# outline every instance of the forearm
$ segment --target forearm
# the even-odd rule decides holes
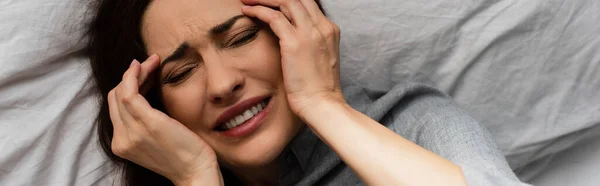
[[[301,117],[314,132],[337,153],[348,166],[368,185],[466,185],[460,168],[449,161],[425,149],[402,137],[346,104],[327,101],[319,103],[309,111],[303,113]]]

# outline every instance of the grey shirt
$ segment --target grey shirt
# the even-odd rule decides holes
[[[392,90],[385,92],[370,90],[354,86],[345,86],[343,90],[347,101],[354,108],[372,118],[407,139],[447,159],[460,166],[469,185],[474,186],[509,186],[528,185],[520,182],[509,167],[507,162],[494,143],[489,133],[485,130],[467,113],[458,107],[444,94],[432,88],[421,84],[407,83],[395,86]],[[333,150],[326,145],[306,127],[295,137],[282,154],[280,185],[364,185],[361,181]]]

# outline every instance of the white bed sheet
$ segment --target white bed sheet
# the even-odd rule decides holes
[[[93,122],[97,110],[96,101],[91,92],[91,84],[90,71],[85,57],[79,52],[85,44],[81,39],[85,28],[87,1],[65,0],[44,0],[30,1],[2,0],[0,4],[0,185],[7,186],[78,185],[111,185],[111,177],[107,176],[111,166],[98,149],[96,132]]]

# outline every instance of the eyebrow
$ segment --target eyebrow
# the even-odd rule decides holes
[[[211,36],[219,35],[226,32],[227,31],[236,23],[236,21],[247,16],[242,15],[236,15],[238,16],[234,16],[222,23],[217,25],[210,29],[210,32]]]
[[[229,30],[236,22],[238,20],[245,17],[247,17],[243,15],[237,15],[230,18],[224,22],[215,26],[211,28],[209,32],[211,36],[214,36],[222,34]],[[185,42],[184,42],[177,46],[179,47],[160,64],[161,68],[166,64],[170,62],[175,61],[183,57],[185,53],[185,51],[189,48],[189,44]]]
[[[175,61],[183,57],[185,53],[185,52],[189,47],[189,46],[186,42],[182,42],[175,51],[170,55],[160,64],[161,68],[165,66],[164,65],[170,62]]]

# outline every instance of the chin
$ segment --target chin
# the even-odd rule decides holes
[[[263,134],[259,135],[236,148],[234,153],[230,156],[233,161],[227,162],[223,162],[235,167],[259,168],[276,162],[281,153],[297,132],[299,130],[289,130],[287,131],[275,130],[267,131],[263,131]]]
[[[236,157],[233,157],[235,162],[231,162],[227,164],[231,164],[232,168],[258,168],[266,166],[270,164],[275,163],[281,153],[285,147],[286,144],[265,144],[265,145],[253,148],[249,148],[246,150],[240,150],[245,152],[236,153]]]

